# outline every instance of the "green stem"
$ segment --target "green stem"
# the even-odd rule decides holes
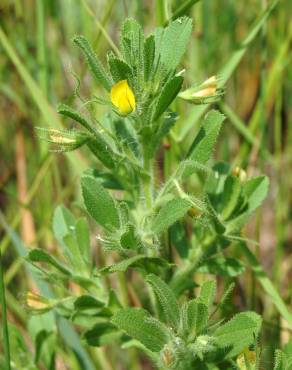
[[[196,259],[191,262],[190,262],[178,270],[177,271],[173,277],[173,278],[170,285],[171,287],[175,292],[175,293],[179,294],[181,290],[181,288],[190,276],[190,275],[194,273],[198,266],[203,255],[203,251],[200,249],[198,252]]]
[[[152,163],[151,159],[148,158],[145,147],[144,149],[144,166],[143,166],[145,171],[149,176],[143,178],[143,189],[145,200],[146,207],[149,212],[152,209],[153,201],[153,172]]]
[[[157,22],[158,26],[162,26],[166,24],[169,17],[168,1],[166,0],[157,0],[156,3],[156,14]]]
[[[7,312],[5,294],[4,276],[2,262],[1,253],[1,249],[0,251],[0,296],[2,315],[3,340],[3,344],[5,357],[5,362],[6,366],[5,367],[6,370],[11,370],[10,361],[10,356],[9,337],[8,333],[7,316]]]
[[[194,250],[194,254],[193,255],[187,263],[177,270],[172,279],[170,284],[171,288],[175,291],[176,295],[180,293],[181,289],[185,284],[185,283],[190,277],[197,269],[201,262],[213,252],[214,248],[214,244],[215,243],[217,235],[211,237],[206,240]]]
[[[113,370],[113,366],[111,364],[108,359],[104,348],[92,348],[90,351],[92,354],[94,358],[97,363],[97,368],[101,370]]]

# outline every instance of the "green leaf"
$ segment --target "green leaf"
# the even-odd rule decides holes
[[[200,163],[205,164],[210,158],[212,154],[220,129],[225,118],[226,117],[219,112],[212,109],[206,116],[198,133],[187,155],[188,159],[196,161]]]
[[[53,217],[53,228],[54,234],[60,245],[66,249],[66,245],[65,245],[63,240],[65,236],[71,233],[75,228],[76,221],[73,215],[67,208],[62,205],[60,205],[55,209]],[[69,251],[68,250],[66,251],[65,249],[65,253]]]
[[[123,190],[123,187],[118,181],[115,177],[113,173],[107,172],[102,171],[97,169],[89,168],[88,170],[84,171],[84,175],[88,176],[93,177],[98,181],[99,181],[104,188],[114,190]]]
[[[110,312],[115,312],[119,311],[122,307],[122,305],[119,300],[114,290],[110,288],[108,297],[108,301],[107,308],[108,308],[112,311]]]
[[[104,307],[105,305],[104,303],[100,301],[89,295],[82,295],[75,300],[74,305],[75,310],[84,311],[82,310],[94,309],[98,309]]]
[[[227,176],[224,186],[222,204],[223,209],[221,213],[221,216],[223,220],[227,220],[232,214],[235,209],[236,209],[241,193],[241,184],[239,179],[233,176]]]
[[[133,224],[129,223],[126,225],[126,229],[125,232],[121,235],[120,240],[120,241],[122,248],[127,249],[137,249],[141,245],[141,241],[136,232],[135,226]]]
[[[85,205],[88,212],[93,218],[96,222],[105,228],[110,230],[119,228],[120,224],[118,212],[113,199],[110,195],[95,178],[84,176],[81,179],[82,192]]]
[[[89,67],[90,67],[93,74],[98,82],[101,83],[104,88],[108,91],[111,89],[112,83],[104,68],[92,49],[86,38],[83,36],[75,36],[73,40],[73,41],[83,52],[87,60]]]
[[[61,105],[60,103],[57,109],[58,113],[62,114],[62,115],[72,119],[77,122],[89,131],[89,132],[93,133],[95,132],[92,127],[88,120],[79,114],[79,112],[78,112],[67,105],[62,103]]]
[[[131,339],[122,344],[121,348],[123,349],[134,348],[144,353],[147,357],[153,361],[153,363],[158,363],[159,361],[159,353],[156,353],[151,351],[147,348],[140,342],[135,339]]]
[[[217,311],[219,307],[220,308],[224,309],[229,304],[232,297],[232,293],[235,287],[235,283],[233,282],[231,282],[224,291],[224,292],[218,303],[217,304],[216,309]]]
[[[158,99],[153,116],[152,120],[155,121],[162,115],[175,98],[180,90],[183,82],[183,77],[181,76],[175,76],[169,80],[163,87]]]
[[[69,261],[74,271],[75,272],[79,275],[87,274],[88,268],[88,266],[83,259],[75,234],[75,230],[70,234],[64,236],[63,240],[69,251]]]
[[[136,72],[135,74],[137,78],[136,85],[136,90],[141,89],[143,81],[144,65],[144,36],[140,24],[133,19],[126,19],[121,29],[120,46],[123,55],[126,61],[132,68]]]
[[[219,347],[228,349],[229,347],[228,357],[232,357],[238,354],[250,345],[254,343],[259,333],[261,325],[262,320],[260,316],[253,312],[243,312],[235,315],[232,319],[215,330],[213,335],[217,340],[217,344]]]
[[[68,209],[61,205],[56,208],[54,213],[53,220],[53,226],[54,234],[59,243],[68,262],[76,272],[80,273],[81,269],[83,272],[87,271],[88,262],[82,258],[81,251],[78,245],[75,237],[76,227],[76,223],[75,219],[73,215]]]
[[[226,258],[223,256],[219,256],[221,257],[215,257],[209,258],[205,261],[200,266],[197,270],[198,272],[212,274],[216,275],[233,277],[237,276],[241,274],[245,271],[245,267],[239,260],[232,258]]]
[[[179,324],[179,307],[174,294],[169,286],[162,280],[157,276],[153,274],[149,274],[146,278],[146,282],[148,282],[152,287],[162,308],[165,315],[167,321],[171,324],[173,328],[178,328]]]
[[[94,135],[90,139],[90,136],[86,141],[87,145],[92,152],[106,167],[111,168],[115,168],[115,163],[118,159],[111,146],[107,141],[104,134],[93,128],[91,124],[85,117],[81,115],[70,107],[64,104],[60,104],[58,107],[58,112],[61,114],[74,120],[80,124],[90,132]]]
[[[27,258],[29,261],[34,262],[40,262],[47,263],[51,265],[61,272],[66,275],[71,275],[71,272],[64,266],[52,256],[40,249],[33,249],[28,253]]]
[[[86,341],[88,345],[93,346],[99,347],[110,343],[117,339],[121,336],[121,334],[114,325],[108,322],[100,322],[102,323],[97,323],[93,328],[85,332],[83,336]]]
[[[202,302],[206,304],[206,305],[210,310],[210,308],[213,303],[216,291],[216,280],[210,280],[203,282],[200,292],[200,298]]]
[[[243,187],[243,192],[246,197],[247,197],[249,205],[249,212],[251,212],[258,207],[259,207],[265,198],[268,192],[269,184],[269,180],[267,176],[259,176],[254,178],[253,178],[246,182]]]
[[[89,265],[90,263],[90,237],[88,224],[85,218],[81,218],[77,220],[75,228],[75,232],[78,245],[80,254],[85,264]]]
[[[43,329],[38,332],[37,333],[35,337],[35,363],[39,363],[39,361],[44,360],[47,364],[47,366],[50,366],[54,360],[56,350],[57,340],[57,335],[55,332],[51,331],[47,331],[46,329]],[[29,370],[33,370],[30,367]]]
[[[113,150],[110,145],[104,138],[100,133],[96,132],[94,138],[90,140],[88,140],[86,144],[90,150],[104,165],[105,166],[110,169],[115,169],[116,165],[121,159]]]
[[[178,198],[176,198],[163,205],[154,219],[152,223],[152,229],[155,234],[159,234],[165,230],[170,226],[183,217],[192,206],[189,200]]]
[[[275,361],[273,370],[292,370],[292,356],[288,356],[287,354],[280,350],[276,350],[275,355]]]
[[[103,274],[119,272],[124,272],[128,270],[128,269],[132,267],[133,268],[137,267],[138,268],[144,268],[147,272],[148,268],[148,265],[155,264],[153,265],[159,266],[165,268],[169,268],[171,265],[165,260],[161,258],[157,257],[150,257],[143,255],[135,255],[137,256],[130,257],[121,261],[121,262],[108,266],[104,267],[98,271]]]
[[[130,66],[127,63],[120,59],[113,56],[109,56],[108,59],[109,68],[114,82],[116,83],[122,80],[126,80],[130,83],[132,76],[132,70]]]
[[[186,17],[182,17],[172,22],[164,29],[159,43],[156,41],[156,48],[159,52],[161,67],[166,70],[166,74],[170,72],[170,71],[174,71],[180,62],[184,53],[185,53],[190,37],[192,29],[192,20]]]
[[[221,220],[219,216],[213,206],[211,202],[210,197],[208,194],[207,197],[205,199],[205,204],[209,214],[212,218],[212,219],[214,226],[215,229],[218,234],[222,234],[224,233],[226,229],[225,225]]]
[[[168,112],[170,113],[165,114],[163,121],[159,124],[158,129],[154,135],[151,140],[152,151],[153,155],[154,155],[160,144],[162,140],[170,131],[173,126],[177,120],[178,117],[176,113],[172,112]]]
[[[172,244],[173,244],[181,258],[186,259],[188,256],[189,251],[190,247],[190,243],[187,237],[185,225],[181,222],[176,222],[175,224],[170,227],[170,239]]]
[[[119,116],[111,116],[110,121],[113,127],[112,130],[113,130],[116,137],[116,140],[119,144],[120,145],[124,147],[125,152],[129,152],[129,148],[130,148],[136,158],[138,154],[139,156],[139,147],[138,140],[136,134],[136,133],[133,127],[133,123],[127,119],[122,118]]]
[[[114,316],[111,322],[128,335],[142,343],[145,347],[154,352],[160,352],[169,339],[169,334],[166,327],[156,319],[150,316],[148,312],[143,309],[137,308],[127,308],[118,311]]]
[[[243,184],[242,191],[243,194],[247,200],[247,208],[245,212],[239,215],[239,216],[232,220],[227,224],[227,228],[228,232],[236,230],[240,230],[246,222],[250,215],[255,209],[261,205],[263,201],[266,197],[268,193],[269,187],[269,179],[265,176],[259,176],[249,180]]]
[[[199,335],[202,330],[206,327],[208,319],[209,314],[207,305],[200,300],[200,298],[196,298],[188,302],[187,307],[187,320],[188,334],[192,341],[197,335]]]
[[[187,159],[181,162],[180,163],[178,169],[175,175],[175,178],[179,181],[184,180],[190,176],[194,173],[199,173],[207,175],[211,175],[212,173],[212,169],[208,166],[196,161]]]
[[[144,77],[146,81],[149,80],[152,70],[153,72],[153,67],[155,55],[155,40],[154,35],[151,35],[147,37],[144,43]]]

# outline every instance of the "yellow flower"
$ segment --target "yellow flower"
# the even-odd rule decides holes
[[[241,168],[237,166],[238,167],[233,168],[232,173],[233,176],[238,177],[241,182],[244,182],[246,180],[247,176],[246,171]]]
[[[133,92],[128,83],[127,80],[121,80],[112,87],[110,95],[111,96],[111,100],[114,106],[118,108],[120,114],[125,115],[129,114],[133,111],[135,111],[136,105],[135,97]]]

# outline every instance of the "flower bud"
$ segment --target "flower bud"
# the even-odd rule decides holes
[[[241,182],[244,182],[246,180],[247,176],[246,171],[239,167],[239,166],[235,166],[237,167],[233,168],[232,173],[233,176],[238,177]]]
[[[222,88],[218,88],[218,80],[216,76],[212,76],[201,84],[199,85],[194,85],[188,89],[180,93],[178,96],[183,99],[189,101],[194,104],[207,104],[212,103],[220,99],[224,92]]]
[[[202,216],[202,212],[197,209],[193,207],[188,210],[188,215],[192,217],[200,217]]]
[[[247,347],[244,351],[237,356],[236,363],[239,369],[242,370],[247,370],[254,366],[256,362],[256,352],[254,351],[249,350]]]
[[[173,355],[169,348],[165,348],[163,352],[162,353],[162,359],[164,364],[168,366],[173,362]]]
[[[110,95],[111,99],[111,101],[116,108],[118,108],[119,113],[122,115],[127,115],[132,112],[135,111],[136,105],[135,97],[133,92],[128,83],[127,80],[121,80],[112,87]]]
[[[48,299],[35,293],[29,292],[27,293],[26,293],[24,301],[28,309],[36,313],[43,313],[48,311],[54,307],[54,304]]]
[[[36,127],[39,138],[53,145],[52,151],[56,151],[65,152],[74,150],[78,148],[87,142],[89,138],[87,134],[81,131],[73,130],[64,130],[49,128],[50,129]]]

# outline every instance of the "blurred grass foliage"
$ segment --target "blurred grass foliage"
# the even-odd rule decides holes
[[[116,369],[115,362],[120,360],[126,368],[130,368],[116,348],[111,355],[105,350],[83,348],[74,331],[65,321],[58,326],[62,336],[57,337],[53,317],[28,319],[28,315],[19,303],[19,295],[35,286],[36,282],[21,257],[25,248],[33,246],[56,252],[56,242],[52,239],[51,222],[54,207],[61,203],[67,204],[77,215],[80,209],[78,178],[87,165],[90,152],[85,150],[68,155],[49,153],[46,145],[35,137],[34,127],[61,127],[63,122],[56,112],[56,106],[60,101],[81,106],[79,94],[85,97],[100,95],[100,89],[91,78],[80,52],[71,41],[75,34],[85,35],[101,58],[105,60],[105,50],[116,50],[120,25],[127,16],[135,17],[148,32],[156,26],[165,24],[171,19],[186,13],[194,19],[194,30],[190,44],[184,59],[186,71],[185,87],[196,81],[200,82],[224,69],[230,57],[250,31],[254,21],[272,1],[262,0],[235,1],[231,0],[204,0],[200,1],[156,0],[0,0],[0,170],[0,245],[4,263],[4,276],[9,320],[17,327],[27,343],[34,342],[40,328],[54,335],[46,345],[48,353],[58,342],[57,369]],[[291,65],[292,1],[281,0],[247,49],[242,59],[227,83],[225,101],[218,105],[228,118],[217,144],[216,157],[243,167],[249,175],[257,174],[256,168],[269,175],[271,183],[269,197],[246,231],[246,237],[260,241],[259,245],[251,247],[290,309],[292,305],[292,249],[291,216],[292,158],[292,70]],[[238,287],[233,303],[240,309],[251,309],[263,314],[262,346],[266,370],[271,364],[275,349],[286,344],[292,331],[274,308],[257,281],[253,272],[249,271],[237,279]],[[167,174],[190,145],[189,140],[198,129],[199,109],[176,100],[179,119],[168,140],[172,147],[164,154]],[[107,258],[97,248],[94,252],[100,262]],[[41,368],[49,369],[50,363],[45,359]],[[100,119],[104,112],[101,108],[95,112]],[[140,369],[136,361],[132,361],[132,369]],[[129,359],[137,355],[132,351]]]

